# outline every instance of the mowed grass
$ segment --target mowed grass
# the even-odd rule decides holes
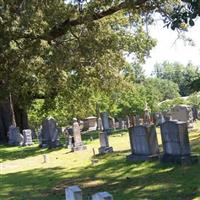
[[[170,164],[160,164],[159,161],[153,162],[147,162],[131,163],[126,161],[126,157],[130,152],[130,146],[128,132],[124,132],[114,133],[109,137],[111,146],[113,146],[115,152],[113,153],[101,156],[93,156],[93,147],[97,153],[99,145],[99,141],[96,133],[93,133],[93,141],[89,140],[90,136],[84,136],[84,140],[87,145],[87,150],[79,152],[72,153],[65,148],[59,148],[54,150],[42,149],[38,148],[36,144],[30,147],[10,147],[0,146],[0,175],[0,200],[65,200],[64,188],[73,185],[79,185],[83,190],[84,200],[86,200],[88,195],[101,191],[107,191],[113,194],[114,200],[127,200],[142,199],[155,200],[159,199],[166,200],[183,200],[200,199],[200,164],[189,166],[182,166]],[[200,125],[198,121],[195,131],[191,132],[190,136],[192,152],[200,156]],[[47,154],[47,163],[43,163],[43,154]],[[158,129],[158,140],[161,145],[160,133]],[[95,158],[95,164],[90,161]]]

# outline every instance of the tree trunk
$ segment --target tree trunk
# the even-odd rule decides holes
[[[7,135],[9,128],[9,127],[12,123],[13,119],[12,118],[12,113],[11,111],[9,98],[6,99],[6,100],[0,103],[0,143],[6,143],[8,140]]]
[[[23,129],[25,129],[29,128],[28,122],[27,111],[22,108],[20,108],[19,104],[15,102],[13,106],[13,102],[10,97],[8,99],[7,97],[4,101],[0,102],[0,143],[7,143],[8,141],[8,135],[7,135],[10,125],[15,125],[16,122],[16,126],[19,127],[21,132],[22,132]]]

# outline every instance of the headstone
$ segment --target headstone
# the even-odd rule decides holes
[[[30,129],[27,129],[23,130],[23,132],[24,141],[23,145],[28,146],[33,144],[32,137],[32,130]]]
[[[128,156],[127,155],[127,160],[132,161],[136,161],[141,160],[141,161],[157,159],[159,156],[159,150],[156,132],[155,126],[153,125],[137,125],[139,126],[130,127],[129,130],[130,143],[131,147],[132,154]]]
[[[170,162],[182,164],[191,164],[198,161],[198,160],[197,156],[191,156],[190,144],[189,142],[187,122],[174,121],[167,121],[161,125],[161,133],[164,153],[161,160],[163,162]]]
[[[37,135],[35,131],[36,130],[32,128],[31,131],[32,139],[37,139]]]
[[[92,116],[85,119],[88,121],[89,128],[89,132],[90,131],[96,130],[97,126],[97,117]]]
[[[113,200],[113,197],[110,193],[106,192],[101,192],[97,193],[92,196],[92,200]]]
[[[82,141],[80,127],[78,123],[76,118],[74,118],[73,121],[73,127],[72,125],[73,133],[73,138],[74,142],[72,150],[75,151],[84,150],[86,149],[86,145],[85,147]]]
[[[190,125],[191,125],[193,121],[193,115],[191,106],[185,105],[178,105],[174,106],[171,110],[171,112],[172,120],[176,120],[184,122],[187,122],[189,126]]]
[[[192,107],[193,121],[195,121],[199,118],[198,115],[198,108],[195,106]]]
[[[109,124],[108,112],[107,114],[107,112],[103,112],[100,114],[101,116],[103,128],[103,130],[107,132],[108,133],[112,132],[111,131]]]
[[[147,107],[146,107],[144,111],[144,114],[143,123],[147,125],[151,124],[151,119],[149,111]]]
[[[65,131],[65,133],[67,137],[67,142],[66,140],[67,146],[68,149],[72,149],[73,147],[73,129],[71,128],[66,128]]]
[[[103,126],[101,118],[99,116],[98,121],[98,130],[102,131],[103,130]]]
[[[99,154],[103,154],[111,152],[113,152],[113,148],[111,147],[109,147],[108,136],[106,131],[102,132],[100,132],[99,135],[100,143]]]
[[[82,197],[82,190],[78,187],[80,186],[71,186],[67,188],[65,188],[65,194],[66,200],[80,200],[84,199]]]
[[[42,140],[40,141],[41,145],[39,146],[43,147],[47,147],[54,148],[60,146],[59,135],[59,133],[57,127],[56,121],[52,118],[48,118],[43,121],[42,126],[41,132],[39,140]]]
[[[13,125],[12,124],[9,128],[8,134],[8,138],[9,138],[8,144],[16,146],[22,146],[23,144],[24,139],[20,132],[18,127],[16,127]]]
[[[161,124],[165,122],[165,120],[162,114],[163,113],[155,113],[155,124],[156,126],[160,126]]]
[[[126,116],[126,120],[125,125],[126,123],[126,128],[129,128],[130,126],[130,120],[129,116]]]

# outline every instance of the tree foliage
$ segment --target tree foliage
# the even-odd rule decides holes
[[[163,79],[170,80],[177,84],[178,84],[181,96],[187,96],[193,93],[194,91],[192,87],[191,89],[191,82],[195,80],[199,75],[200,72],[198,67],[193,65],[189,63],[189,64],[185,66],[179,63],[175,63],[165,62],[161,64],[157,64],[154,66],[154,70],[153,74],[157,77]]]

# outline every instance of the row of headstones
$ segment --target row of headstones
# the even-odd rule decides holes
[[[66,200],[83,200],[82,193],[82,191],[79,186],[71,186],[67,188],[65,188],[65,194]],[[106,192],[99,192],[93,195],[92,196],[91,200],[113,200],[113,196],[110,193]]]
[[[171,162],[183,164],[185,163],[189,164],[194,163],[198,161],[198,156],[192,156],[191,153],[190,144],[188,134],[188,127],[186,122],[182,122],[174,120],[170,120],[172,121],[167,121],[161,124],[161,133],[163,148],[163,153],[164,154],[160,155],[155,125],[141,125],[129,128],[129,132],[131,149],[132,153],[126,158],[131,161],[143,160],[150,160],[160,158],[164,162]]]
[[[22,131],[22,135],[20,132],[19,128],[12,125],[9,127],[8,136],[8,140],[9,138],[8,143],[9,145],[20,146],[28,146],[33,144],[32,137],[32,130],[30,129],[26,129]]]

